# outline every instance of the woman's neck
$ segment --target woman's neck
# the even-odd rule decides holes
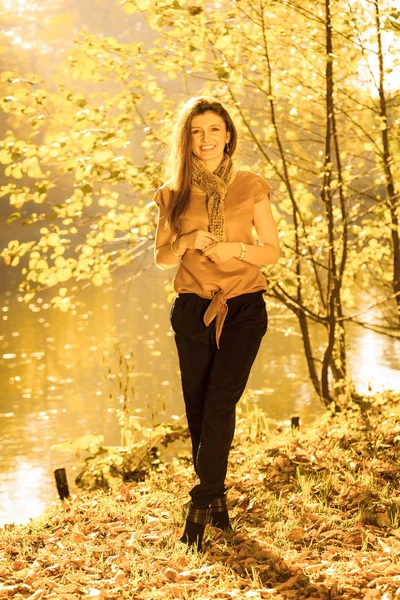
[[[216,160],[204,161],[202,161],[204,168],[208,171],[212,173],[216,170],[221,163],[223,159],[221,159],[217,158]]]
[[[233,168],[231,177],[230,181],[228,185],[231,185],[235,179],[237,175],[239,169]],[[202,191],[200,188],[194,185],[192,185],[191,188],[192,191]]]

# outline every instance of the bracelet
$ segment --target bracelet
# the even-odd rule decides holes
[[[182,255],[177,254],[174,250],[173,246],[174,242],[173,241],[170,245],[171,252],[177,257],[179,258],[179,259],[183,257],[183,253]],[[176,241],[175,239],[174,241]]]
[[[243,261],[246,255],[247,250],[245,244],[242,242],[240,242],[241,246],[241,252],[238,258]]]

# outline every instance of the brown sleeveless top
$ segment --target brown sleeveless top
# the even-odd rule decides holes
[[[202,297],[213,298],[203,320],[207,326],[216,316],[217,338],[218,342],[227,311],[226,300],[242,294],[265,290],[266,283],[259,267],[238,258],[233,258],[221,264],[214,263],[199,250],[187,250],[181,260],[174,281],[174,288],[177,293],[194,293]],[[259,175],[250,171],[238,171],[235,178],[228,188],[224,203],[226,242],[243,242],[250,245],[256,243],[253,235],[254,215],[254,204],[270,196],[271,189],[268,183]],[[197,229],[210,230],[206,202],[206,195],[201,191],[191,190],[187,210],[180,220],[178,236],[191,232]],[[170,189],[165,185],[157,190],[154,197],[156,203],[167,208],[170,198]]]

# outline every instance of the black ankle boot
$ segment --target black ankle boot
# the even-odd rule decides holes
[[[210,508],[203,509],[195,507],[191,502],[189,507],[189,511],[186,519],[185,528],[180,540],[180,541],[185,543],[189,546],[195,545],[198,551],[201,550],[203,535],[204,535],[205,527],[210,515]]]
[[[227,507],[226,496],[224,496],[216,499],[212,502],[210,507],[211,511],[211,522],[212,526],[228,531],[232,531],[232,527],[230,523],[228,511]]]

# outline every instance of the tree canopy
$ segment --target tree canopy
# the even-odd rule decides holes
[[[29,240],[11,240],[1,253],[6,263],[23,271],[21,290],[27,302],[43,288],[54,288],[53,304],[65,311],[71,306],[78,282],[85,280],[101,286],[118,266],[130,264],[154,236],[155,205],[150,202],[154,191],[163,181],[163,161],[176,109],[191,95],[210,94],[227,104],[241,135],[240,164],[268,178],[274,190],[274,213],[278,223],[283,250],[279,265],[265,269],[269,295],[297,315],[313,386],[328,405],[345,394],[349,384],[344,323],[351,320],[394,336],[398,330],[400,298],[399,198],[400,165],[399,130],[399,14],[392,2],[385,0],[338,2],[334,0],[273,0],[212,2],[165,0],[121,0],[117,3],[133,18],[142,18],[152,30],[151,39],[122,41],[113,37],[82,33],[58,69],[64,80],[57,87],[28,72],[6,71],[1,75],[2,105],[8,125],[0,145],[0,158],[7,179],[0,192],[11,204],[9,221],[20,222],[33,232]],[[370,303],[384,306],[386,321],[370,325],[357,310],[355,294],[357,286],[371,294]],[[311,325],[323,327],[328,335],[325,348],[313,347]]]

